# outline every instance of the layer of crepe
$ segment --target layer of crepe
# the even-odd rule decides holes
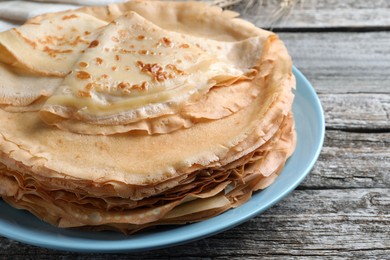
[[[0,178],[5,184],[1,193],[6,201],[18,208],[26,209],[48,222],[61,227],[96,226],[100,229],[117,229],[123,232],[129,233],[151,226],[166,224],[179,224],[202,220],[223,212],[232,207],[237,207],[249,199],[253,191],[263,189],[272,183],[295,147],[295,132],[292,115],[290,113],[284,120],[280,128],[268,142],[251,153],[224,167],[198,171],[192,182],[180,185],[161,194],[139,201],[133,201],[128,199],[108,197],[96,198],[69,192],[65,190],[51,190],[41,186],[32,176],[12,172],[3,165],[0,169]]]
[[[152,126],[146,129],[150,133],[164,133],[173,131],[180,127],[189,127],[192,123],[204,119],[218,119],[228,115],[249,104],[259,92],[260,84],[254,84],[253,79],[257,72],[265,39],[264,34],[238,42],[225,42],[208,40],[165,30],[151,23],[136,13],[132,12],[118,18],[104,28],[94,42],[99,45],[84,52],[76,64],[83,64],[84,68],[77,65],[65,79],[54,95],[48,99],[41,111],[42,119],[49,124],[54,124],[61,128],[81,133],[94,134],[99,133],[108,134],[133,130],[144,130],[146,123]],[[214,106],[207,108],[206,102]]]
[[[21,110],[20,106],[31,104],[41,96],[51,96],[54,89],[58,87],[58,81],[62,85],[54,96],[47,101],[41,114],[46,122],[71,131],[86,134],[111,134],[139,130],[150,133],[167,133],[183,127],[188,127],[200,121],[221,118],[235,112],[249,104],[259,92],[261,79],[257,78],[255,84],[251,80],[261,68],[261,62],[266,62],[262,52],[264,40],[272,34],[259,29],[238,19],[231,19],[231,13],[199,3],[143,2],[135,2],[115,6],[85,9],[38,17],[19,28],[0,34],[0,43],[7,52],[2,61],[19,69],[29,69],[29,73],[63,76],[72,71],[63,82],[55,78],[40,78],[40,82],[28,78],[29,85],[16,81],[18,86],[22,86],[25,91],[17,91],[18,95],[13,97],[8,93],[13,86],[3,88],[5,98],[3,104],[16,106]],[[158,82],[145,73],[140,73],[139,61],[146,65],[163,65],[166,75],[172,75],[176,78]],[[147,91],[135,90],[145,83],[149,85]],[[75,29],[75,24],[82,21],[85,27]],[[32,64],[25,64],[23,57],[30,57]],[[166,44],[162,39],[168,40],[172,47],[166,48]],[[29,98],[24,97],[24,103],[19,95],[27,95],[29,92]],[[24,110],[31,110],[40,106],[30,106]],[[106,22],[116,18],[117,20],[105,26]],[[42,80],[50,80],[50,84],[42,84]],[[64,30],[68,33],[67,38],[61,35]],[[105,63],[96,65],[96,59]],[[172,61],[181,61],[181,64],[172,64]],[[80,64],[90,67],[80,69]],[[171,8],[169,12],[165,9],[158,6]],[[157,49],[154,44],[163,44]],[[103,19],[98,23],[94,23],[96,19]],[[77,76],[87,78],[78,80]],[[18,51],[23,48],[27,53]],[[107,76],[107,70],[113,70]],[[130,10],[137,11],[124,14]],[[151,22],[159,22],[157,26]],[[19,42],[15,46],[11,42]],[[40,26],[44,32],[39,31]],[[135,46],[132,50],[129,46]]]

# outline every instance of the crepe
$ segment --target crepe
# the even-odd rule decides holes
[[[206,41],[188,34],[180,34],[159,28],[136,13],[131,12],[115,20],[104,28],[93,42],[98,46],[87,50],[80,57],[72,71],[65,79],[54,95],[48,99],[41,111],[41,115],[44,121],[75,132],[89,133],[93,128],[97,133],[109,134],[133,130],[143,130],[141,122],[148,121],[152,126],[146,129],[149,133],[158,132],[169,132],[178,128],[177,124],[183,123],[186,128],[195,120],[202,118],[218,119],[232,113],[222,105],[215,108],[213,114],[209,116],[205,108],[205,96],[214,104],[222,103],[214,101],[222,95],[212,95],[216,92],[223,92],[225,99],[237,96],[223,89],[237,82],[235,92],[247,93],[248,97],[246,102],[245,95],[232,111],[237,110],[249,103],[259,91],[247,81],[252,78],[261,53],[259,49],[260,36],[237,42]],[[255,53],[244,63],[240,54],[244,48]],[[84,123],[98,125],[95,129],[88,125],[81,129],[74,128]],[[166,130],[159,126],[162,120],[167,121]]]
[[[9,84],[0,86],[0,102],[4,108],[0,112],[0,196],[14,207],[28,210],[43,220],[60,227],[82,227],[100,230],[111,229],[132,233],[151,226],[186,223],[203,220],[240,205],[249,199],[254,191],[265,188],[275,180],[295,146],[295,130],[291,109],[295,84],[290,58],[285,47],[275,34],[260,29],[235,17],[235,13],[197,2],[130,1],[105,7],[92,7],[34,17],[21,27],[0,34],[0,78],[10,80]]]

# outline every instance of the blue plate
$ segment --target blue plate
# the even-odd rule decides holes
[[[261,213],[276,203],[298,186],[309,172],[318,158],[324,139],[325,127],[323,111],[318,97],[310,84],[300,71],[295,68],[293,70],[297,80],[296,96],[293,107],[297,132],[297,144],[295,152],[287,162],[280,176],[270,187],[256,194],[245,204],[208,220],[192,224],[163,228],[128,236],[112,232],[92,232],[69,229],[62,229],[56,228],[39,220],[26,211],[16,210],[0,200],[0,235],[25,243],[48,248],[63,250],[83,252],[129,252],[149,250],[181,244],[207,237],[231,228],[240,224]]]

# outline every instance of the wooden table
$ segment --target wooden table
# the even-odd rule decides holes
[[[331,259],[345,258],[380,259],[390,259],[390,1],[360,0],[333,1],[328,0],[307,0],[297,4],[286,23],[274,27],[286,44],[294,60],[295,65],[306,75],[316,89],[325,110],[327,128],[324,146],[319,159],[311,173],[301,185],[287,197],[271,209],[242,225],[209,238],[176,247],[137,254],[81,254],[44,249],[26,245],[0,237],[0,258],[8,258],[69,257],[102,259],[107,257],[118,258],[151,259],[155,258],[168,259],[178,257],[232,259],[236,258],[249,259],[275,259],[286,258],[309,259],[325,257]],[[264,17],[256,15],[253,11],[245,17],[261,26],[267,26]],[[276,1],[263,1],[265,5],[262,15],[271,12]]]

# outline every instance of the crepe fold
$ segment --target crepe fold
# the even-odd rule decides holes
[[[276,35],[237,18],[237,14],[198,2],[131,1],[102,7],[87,7],[65,12],[46,14],[33,18],[20,27],[0,34],[0,121],[0,196],[15,208],[26,209],[45,221],[60,227],[83,227],[98,230],[110,229],[132,233],[151,226],[189,223],[206,219],[246,202],[255,191],[265,188],[275,180],[295,147],[296,139],[293,115],[291,109],[295,84],[291,61],[286,49]]]

